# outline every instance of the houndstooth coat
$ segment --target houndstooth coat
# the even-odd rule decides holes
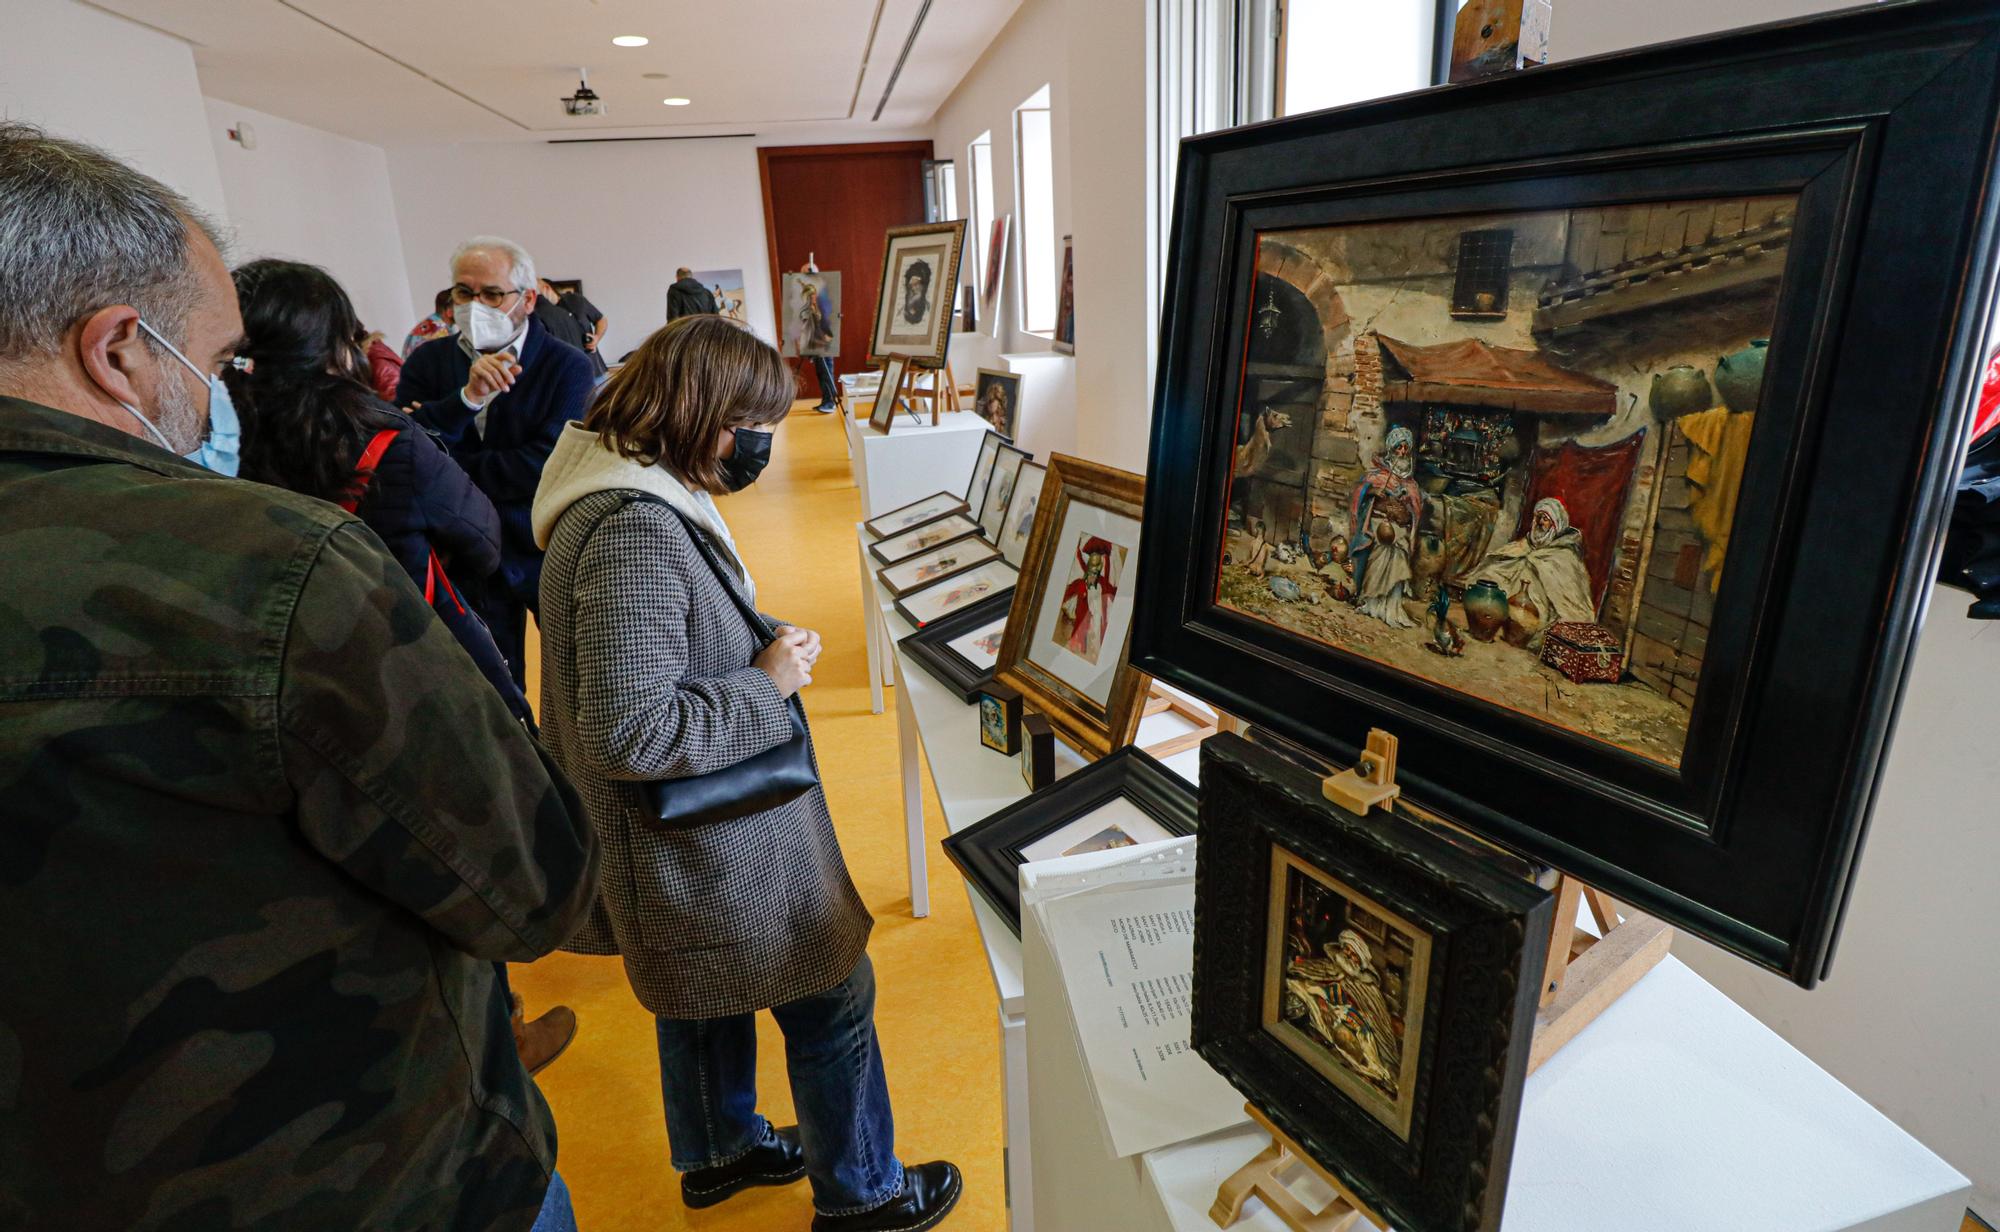
[[[563,511],[549,538],[541,588],[542,735],[552,757],[582,793],[604,850],[598,896],[588,921],[564,947],[580,954],[620,954],[638,1000],[655,1015],[695,1020],[749,1012],[824,992],[847,978],[864,952],[873,921],[852,884],[820,788],[769,812],[693,828],[666,830],[648,824],[641,782],[711,772],[775,747],[791,734],[785,705],[768,675],[750,665],[759,642],[678,519],[666,507],[599,490]]]

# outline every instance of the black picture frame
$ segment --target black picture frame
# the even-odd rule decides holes
[[[1190,139],[1183,143],[1164,308],[1133,666],[1347,764],[1374,727],[1398,734],[1405,794],[1484,837],[1559,868],[1808,988],[1825,976],[1937,557],[1988,330],[1995,225],[1993,129],[2000,106],[2000,9],[1968,0],[1886,4],[1512,74]],[[1681,765],[1665,766],[1235,614],[1211,600],[1220,566],[1239,377],[1246,349],[1257,229],[1782,192],[1800,194],[1743,488]]]
[[[1117,799],[1124,798],[1173,835],[1195,834],[1198,824],[1195,787],[1138,748],[1127,745],[941,841],[945,852],[975,891],[1020,935],[1020,906],[1017,869],[1025,862],[1022,850],[1044,836]]]
[[[950,648],[950,642],[997,619],[1005,620],[1011,607],[1013,593],[1009,591],[983,599],[972,606],[927,625],[904,637],[898,643],[920,667],[968,703],[993,680],[995,667],[981,668]]]
[[[1499,1227],[1553,915],[1553,894],[1405,820],[1383,813],[1353,814],[1323,799],[1318,777],[1269,750],[1226,732],[1202,743],[1200,851],[1197,863],[1191,1042],[1201,1056],[1375,1213],[1403,1232],[1488,1232]],[[1272,911],[1274,848],[1333,876],[1427,934],[1426,979],[1409,986],[1404,1004],[1421,1022],[1405,1024],[1404,1044],[1417,1052],[1408,1070],[1410,1122],[1406,1133],[1390,1127],[1266,1026]]]

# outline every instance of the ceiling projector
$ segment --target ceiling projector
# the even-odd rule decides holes
[[[605,105],[600,96],[589,87],[587,80],[587,73],[580,69],[580,82],[577,90],[573,95],[562,97],[561,101],[566,114],[572,117],[602,116],[607,114]]]

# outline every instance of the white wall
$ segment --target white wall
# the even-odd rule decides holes
[[[190,47],[178,40],[69,0],[6,0],[4,18],[0,18],[0,116],[41,125],[57,135],[96,144],[181,192],[199,209],[221,219],[226,215],[225,197],[213,150],[205,135],[206,117]]]
[[[343,284],[367,328],[382,331],[390,346],[399,349],[404,335],[431,306],[416,312],[392,197],[387,160],[383,149],[221,100],[206,99],[206,120],[234,233],[232,264],[258,257],[282,257],[321,265]],[[228,129],[246,121],[253,128],[255,149],[246,149],[227,137]]]
[[[388,157],[411,294],[426,302],[449,281],[448,257],[459,240],[477,233],[496,233],[517,241],[532,253],[543,276],[582,279],[585,294],[610,320],[603,351],[612,362],[665,323],[666,292],[679,265],[698,270],[741,268],[745,275],[749,322],[762,338],[774,339],[767,243],[755,144],[750,138],[569,144],[504,144],[392,147]]]

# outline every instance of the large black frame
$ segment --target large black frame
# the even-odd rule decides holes
[[[949,647],[950,642],[996,619],[1005,619],[1011,607],[1013,594],[1011,590],[989,597],[968,608],[927,625],[904,637],[898,643],[918,665],[968,703],[973,701],[974,695],[992,683],[995,668],[981,669]]]
[[[1971,0],[1926,0],[1864,9],[1502,76],[1184,141],[1163,321],[1133,665],[1339,760],[1354,760],[1372,726],[1398,734],[1406,793],[1478,833],[1560,868],[1809,987],[1825,974],[1931,580],[1986,336],[1993,266],[1995,113],[2000,109],[2000,8]],[[1217,607],[1215,592],[1257,230],[1266,228],[1757,193],[1800,193],[1759,417],[1684,758],[1678,770],[1507,712]]]
[[[1174,835],[1194,834],[1199,818],[1194,787],[1137,747],[1127,745],[941,841],[945,852],[976,892],[1020,935],[1019,867],[1024,863],[1021,850],[1049,832],[1116,799],[1125,798]]]
[[[1554,908],[1553,894],[1404,819],[1351,813],[1323,799],[1318,778],[1277,754],[1227,732],[1202,744],[1200,854],[1197,861],[1192,1044],[1207,1061],[1369,1207],[1405,1232],[1482,1232],[1499,1227]],[[1428,931],[1431,942],[1409,1136],[1402,1139],[1276,1038],[1263,1024],[1272,850],[1275,845],[1330,873]]]

